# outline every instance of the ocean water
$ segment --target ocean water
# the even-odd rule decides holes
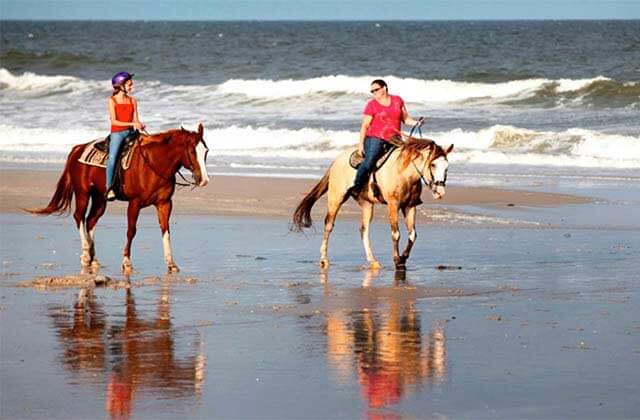
[[[457,183],[519,186],[554,185],[637,185],[640,178],[640,21],[383,22],[1,22],[0,81],[0,168],[61,168],[70,146],[105,135],[109,128],[106,107],[111,75],[124,69],[134,73],[141,118],[152,133],[182,125],[189,129],[204,121],[211,151],[208,162],[210,173],[316,178],[340,151],[357,143],[359,127],[371,80],[381,77],[389,83],[391,93],[404,97],[410,114],[427,118],[423,134],[443,144],[455,143],[449,180]]]

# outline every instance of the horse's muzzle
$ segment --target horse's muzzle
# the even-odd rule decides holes
[[[438,200],[443,198],[445,194],[445,187],[442,185],[435,185],[432,189],[432,195],[435,200]]]

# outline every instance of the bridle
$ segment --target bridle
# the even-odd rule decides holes
[[[417,158],[412,159],[411,162],[414,168],[419,175],[421,180],[431,191],[435,191],[435,188],[439,186],[444,187],[446,186],[447,175],[448,169],[445,169],[444,178],[442,181],[436,181],[430,164],[429,167],[429,181],[424,177],[425,168],[429,162],[428,157],[424,157],[424,162],[421,169],[419,169],[415,162]],[[412,136],[415,130],[417,130],[421,140],[422,136],[421,125],[419,121],[411,129],[409,137],[413,137]],[[430,153],[431,154],[435,149],[436,145],[433,142],[433,148]]]
[[[153,166],[149,160],[144,152],[144,148],[140,147],[140,154],[143,159],[145,163],[151,170],[155,175],[167,182],[174,182],[176,186],[191,186],[193,190],[199,185],[193,180],[189,180],[178,170],[177,174],[184,182],[180,182],[165,176],[159,173]],[[205,164],[209,149],[206,144],[202,137],[196,144],[196,148],[201,141],[205,148],[205,154],[204,158]],[[190,157],[187,154],[189,163],[192,167],[195,167]],[[187,153],[188,149],[184,149],[186,150],[182,153]]]

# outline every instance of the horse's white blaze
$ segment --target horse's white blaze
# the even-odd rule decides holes
[[[163,251],[164,249],[165,262],[168,264],[172,263],[173,261],[171,249],[170,235],[168,231],[163,234]]]
[[[200,168],[201,176],[202,174],[202,179],[199,186],[203,186],[208,185],[209,179],[206,167],[205,159],[205,155],[207,150],[202,142],[199,142],[196,148],[196,152],[198,164]]]
[[[448,161],[441,157],[432,162],[435,164],[435,169],[433,172],[434,181],[444,181],[445,177],[445,174],[448,167]]]

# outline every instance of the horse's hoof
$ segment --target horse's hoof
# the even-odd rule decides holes
[[[325,269],[327,269],[328,268],[330,264],[328,259],[321,259],[319,262],[319,264],[320,268]]]
[[[369,262],[369,268],[373,270],[377,270],[382,268],[382,264],[379,261],[375,260]]]
[[[124,264],[123,262],[122,267],[122,271],[123,275],[129,275],[132,273],[133,269],[132,265],[130,264]]]
[[[180,271],[179,267],[175,264],[172,264],[168,265],[168,273],[171,274],[177,273]]]

